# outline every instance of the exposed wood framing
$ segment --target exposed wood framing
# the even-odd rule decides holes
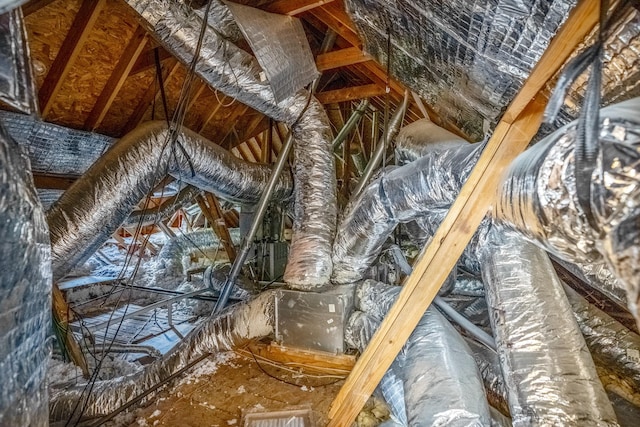
[[[350,26],[335,17],[334,14],[329,13],[324,7],[318,7],[306,13],[308,13],[314,16],[321,21],[340,36],[352,45],[359,48],[363,45],[356,31]]]
[[[205,192],[204,196],[200,195],[196,196],[196,200],[202,212],[222,244],[228,256],[231,263],[233,263],[236,257],[236,251],[224,218],[224,214],[216,197],[212,193]]]
[[[340,89],[317,93],[316,98],[323,104],[328,104],[337,103],[373,97],[380,96],[385,94],[385,88],[377,84],[367,84],[369,85],[357,86],[353,86]]]
[[[503,171],[520,152],[525,149],[539,128],[547,100],[541,91],[553,73],[536,65],[520,92],[531,94],[528,98],[518,97],[508,109],[504,119],[499,122],[491,138],[459,195],[428,246],[415,264],[413,272],[407,279],[396,302],[382,323],[334,401],[329,414],[331,427],[351,425],[364,404],[416,326],[495,199],[495,192]],[[593,29],[598,20],[597,2],[583,0],[576,7],[551,43],[539,63],[557,71],[577,46],[584,40],[584,36]]]
[[[57,0],[30,0],[22,6],[22,12],[25,17],[43,8]]]
[[[129,74],[131,76],[135,75],[153,68],[155,67],[155,54],[154,52],[155,46],[150,48],[143,51],[135,63],[131,70]],[[163,48],[159,48],[159,52],[158,54],[161,62],[169,58],[173,58],[171,54]],[[147,44],[151,46],[151,43]]]
[[[296,15],[329,3],[336,0],[277,0],[267,6],[267,10],[274,13],[289,15]]]
[[[79,344],[76,340],[70,328],[69,323],[73,320],[72,313],[57,283],[54,283],[52,287],[52,316],[55,322],[57,329],[61,335],[60,337],[64,342],[64,346],[68,355],[76,366],[80,368],[85,378],[89,378],[89,372],[87,363]]]
[[[271,154],[273,134],[272,123],[272,119],[269,119],[268,129],[264,131],[264,133],[260,140],[261,144],[260,143],[261,155],[261,160],[260,158],[261,163],[269,164],[271,161]]]
[[[362,52],[362,50],[356,47],[350,47],[318,55],[316,59],[316,67],[320,72],[341,67],[352,65],[371,60],[372,58],[368,55]]]
[[[124,84],[134,64],[148,41],[148,36],[145,30],[139,25],[127,45],[116,66],[109,78],[84,124],[85,129],[92,131],[99,127],[120,90]]]
[[[50,68],[39,91],[39,103],[42,117],[45,118],[50,111],[56,96],[60,89],[68,73],[71,69],[104,5],[107,0],[85,0],[82,4],[61,47]]]
[[[47,189],[66,190],[79,178],[75,176],[55,175],[33,173],[34,184],[37,189]]]

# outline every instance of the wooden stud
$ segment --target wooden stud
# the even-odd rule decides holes
[[[73,65],[96,21],[106,1],[107,0],[87,0],[82,2],[81,6],[62,45],[47,74],[39,91],[39,102],[42,119],[46,118],[52,107],[55,98]]]
[[[343,102],[373,97],[380,96],[385,94],[385,88],[382,87],[376,84],[367,84],[369,85],[357,86],[353,86],[340,89],[317,93],[316,98],[323,104],[330,104]]]
[[[69,324],[73,320],[72,313],[57,283],[54,283],[52,287],[52,315],[57,327],[62,335],[60,338],[64,340],[64,345],[72,362],[82,370],[84,378],[89,378],[89,371],[87,363],[79,344],[75,338]]]
[[[332,69],[357,64],[363,62],[373,60],[370,56],[362,52],[362,50],[356,47],[351,47],[318,55],[316,59],[316,68],[321,72]]]
[[[39,189],[47,189],[66,190],[79,178],[75,176],[54,175],[34,173],[33,175],[34,183],[35,187]]]
[[[351,27],[342,22],[334,16],[336,14],[329,13],[323,6],[312,10],[306,13],[314,16],[334,31],[353,46],[360,48],[362,45],[360,38],[356,31]]]
[[[253,154],[245,142],[244,142],[239,145],[236,148],[239,152],[244,160],[245,160],[252,163],[256,163],[258,159],[254,158]]]
[[[205,196],[201,195],[196,196],[196,200],[203,214],[218,237],[224,248],[228,256],[231,263],[233,263],[236,257],[236,251],[234,246],[228,229],[225,221],[223,212],[217,199],[213,194],[206,192]]]
[[[350,425],[406,341],[433,299],[495,199],[497,186],[505,169],[521,151],[526,148],[537,131],[541,122],[547,100],[540,92],[549,79],[543,81],[539,73],[548,74],[536,66],[521,90],[534,95],[521,110],[522,100],[512,104],[515,111],[520,111],[512,121],[501,120],[457,198],[430,243],[415,264],[413,272],[406,280],[396,302],[382,323],[334,401],[329,414],[331,427]],[[590,13],[585,13],[585,4],[589,0],[583,0],[572,12],[564,26],[552,41],[540,61],[555,69],[560,67],[598,21],[597,8],[592,8]],[[510,119],[513,115],[510,105],[505,116]],[[565,32],[565,27],[573,30]]]
[[[155,67],[155,55],[154,51],[157,46],[153,46],[153,43],[148,43],[149,48],[143,51],[133,66],[129,74],[131,76],[144,72]],[[167,51],[164,48],[158,47],[159,51],[158,53],[161,63],[165,60],[173,56]]]
[[[271,162],[271,154],[273,134],[272,119],[269,119],[269,126],[261,139],[261,157],[260,161],[263,163],[268,164]]]
[[[128,76],[131,69],[142,51],[148,40],[148,36],[145,30],[139,25],[120,58],[98,98],[84,124],[85,129],[92,131],[99,127]]]
[[[260,162],[262,157],[260,150],[260,146],[258,142],[257,142],[255,138],[251,138],[246,141],[246,143],[256,161],[256,162]]]
[[[336,0],[277,0],[267,6],[269,12],[287,15],[296,15],[329,3]]]

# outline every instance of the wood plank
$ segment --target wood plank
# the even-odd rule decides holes
[[[243,159],[249,162],[253,163],[257,163],[257,159],[253,156],[253,154],[245,142],[244,144],[244,142],[239,145],[236,148],[241,155]]]
[[[79,344],[76,340],[68,324],[73,320],[73,314],[68,305],[63,294],[59,288],[57,282],[52,285],[52,316],[56,325],[56,329],[61,336],[59,338],[63,340],[67,354],[76,366],[80,368],[83,374],[84,378],[89,378],[89,371],[87,363]]]
[[[22,5],[22,12],[25,17],[47,6],[57,0],[31,0],[26,3]]]
[[[367,61],[372,60],[370,56],[366,54],[360,49],[356,47],[351,47],[318,55],[316,59],[316,68],[321,72],[332,69],[356,64]]]
[[[259,144],[256,140],[255,138],[251,138],[246,141],[247,145],[256,161],[256,162],[260,162],[262,157]]]
[[[127,45],[117,64],[100,94],[84,124],[84,129],[92,131],[99,127],[120,90],[124,84],[129,74],[131,69],[145,46],[149,38],[145,30],[139,25]]]
[[[227,99],[227,95],[222,95],[222,99],[220,99],[217,105],[212,109],[210,113],[205,116],[207,117],[201,117],[200,124],[196,128],[196,132],[202,133],[211,120],[216,116],[218,112],[223,106]]]
[[[268,128],[264,133],[260,141],[261,143],[260,147],[261,151],[261,157],[260,161],[263,163],[268,164],[271,162],[271,151],[273,135],[272,123],[272,119],[269,119],[269,123]]]
[[[335,354],[308,350],[282,346],[275,343],[268,344],[256,343],[251,343],[244,349],[236,349],[236,351],[251,358],[255,356],[283,365],[288,368],[299,369],[304,372],[312,374],[347,375],[351,370],[355,363],[355,355]]]
[[[106,2],[106,0],[85,0],[82,4],[61,47],[48,72],[39,91],[39,103],[42,117],[44,120],[51,109],[56,96],[60,89],[68,73],[71,69],[74,63]]]
[[[206,192],[204,196],[200,195],[196,196],[196,200],[202,212],[222,244],[231,264],[235,261],[237,254],[224,218],[224,214],[217,199],[213,194]]]
[[[57,175],[47,174],[33,173],[34,184],[37,189],[48,189],[65,190],[69,188],[78,178],[77,176]]]
[[[367,84],[369,85],[347,87],[347,88],[340,89],[317,93],[316,98],[323,104],[328,104],[337,103],[373,97],[380,96],[385,94],[385,88],[375,84]]]
[[[354,29],[346,25],[329,12],[323,7],[319,7],[307,12],[321,21],[329,28],[333,30],[341,37],[353,46],[360,48],[363,46],[359,36]]]
[[[155,55],[154,51],[155,47],[151,47],[151,48],[144,50],[139,57],[132,68],[129,74],[131,76],[144,72],[155,67]],[[165,60],[172,57],[172,55],[162,47],[159,47],[159,56],[161,63]],[[147,44],[151,46],[151,43]]]
[[[144,94],[124,127],[122,131],[123,135],[134,129],[140,124],[144,117],[144,115],[151,104],[157,98],[160,93],[159,85],[156,78],[154,80]],[[176,59],[172,59],[165,64],[165,68],[163,74],[163,79],[165,82],[179,69],[180,64]]]
[[[525,149],[539,128],[547,99],[537,91],[535,96],[512,122],[501,120],[456,200],[432,239],[415,264],[413,272],[407,279],[396,302],[384,320],[334,401],[329,415],[331,419],[329,426],[333,427],[350,425],[408,338],[434,297],[495,199],[497,186],[505,169],[520,152]],[[554,59],[550,64],[560,66],[583,40],[584,31],[559,32],[560,37],[555,37],[542,58],[549,64],[548,55]],[[564,25],[574,29],[576,24],[589,27],[587,33],[595,26],[599,14],[594,10],[592,14],[586,15],[574,10]],[[539,84],[539,75],[531,75],[532,85],[543,88],[544,84]],[[520,109],[520,101],[513,109]]]
[[[237,119],[245,114],[248,110],[250,106],[237,102],[232,111],[230,115],[225,121],[229,126],[229,129],[221,141],[222,142],[222,146],[228,149],[233,146],[238,145],[231,142],[232,138],[229,137],[233,135],[237,136],[237,131],[235,127]],[[244,141],[237,141],[238,144],[240,144]]]
[[[270,12],[288,15],[296,15],[329,3],[336,0],[277,0],[267,6],[266,10]]]

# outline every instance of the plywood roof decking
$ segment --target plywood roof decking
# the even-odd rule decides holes
[[[93,130],[111,136],[120,137],[141,122],[154,119],[164,120],[165,116],[156,76],[154,50],[158,48],[158,54],[163,68],[169,113],[174,112],[187,68],[175,60],[148,35],[143,37],[135,14],[122,0],[32,0],[23,7],[40,100],[46,103],[44,120],[77,129]],[[261,1],[242,0],[237,2],[280,13],[294,14],[302,19],[313,51],[317,53],[326,32],[331,29],[338,33],[334,48],[319,58],[320,69],[325,70],[320,97],[330,103],[376,95],[371,105],[383,110],[387,98],[392,111],[401,102],[403,87],[397,82],[392,83],[390,97],[385,97],[386,72],[361,51],[361,42],[340,0],[293,0]],[[229,149],[245,145],[241,151],[250,161],[262,159],[259,137],[269,126],[268,117],[211,89],[197,78],[191,91],[192,97],[184,125]],[[406,119],[407,123],[423,117],[416,103],[412,102]]]

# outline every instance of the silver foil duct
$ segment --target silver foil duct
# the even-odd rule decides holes
[[[608,375],[614,374],[620,383],[626,384],[626,388],[636,394],[635,405],[639,402],[637,396],[640,392],[640,336],[627,328],[587,301],[574,290],[565,285],[564,289],[582,333],[596,364],[601,368],[607,371]]]
[[[428,154],[433,151],[438,151],[455,148],[469,143],[465,140],[432,122],[429,118],[425,118],[416,121],[402,128],[395,139],[395,156],[396,164],[402,166]]]
[[[0,120],[5,126],[8,133],[22,146],[28,150],[33,172],[80,176],[112,145],[115,139],[100,134],[76,130],[41,121],[31,116],[15,113],[0,110]]]
[[[59,279],[94,253],[125,220],[136,205],[167,173],[181,181],[214,193],[225,199],[237,202],[254,203],[259,199],[262,189],[270,174],[269,166],[250,163],[240,160],[227,151],[187,129],[182,129],[177,135],[177,143],[181,147],[172,147],[166,122],[148,122],[121,138],[106,154],[99,158],[83,176],[73,184],[48,211],[47,215],[51,236],[54,281]],[[274,200],[283,200],[290,196],[292,185],[290,175],[283,174],[274,193]]]
[[[0,124],[0,374],[0,426],[47,426],[48,418],[46,378],[48,360],[51,350],[51,274],[49,238],[46,221],[32,181],[28,158]]]
[[[38,104],[30,57],[29,48],[22,10],[18,8],[6,13],[7,9],[12,6],[17,6],[14,1],[0,6],[0,100],[25,113],[32,114],[38,114]]]
[[[442,118],[455,123],[475,142],[484,137],[484,121],[495,122],[517,92],[576,2],[571,0],[451,0],[444,2],[437,0],[345,0],[345,6],[364,42],[364,49],[381,64],[386,64],[388,59],[388,39],[391,45],[389,61],[392,75],[428,100]]]
[[[52,420],[67,420],[71,418],[76,403],[81,399],[81,406],[84,410],[84,415],[89,417],[108,414],[186,366],[201,355],[226,351],[245,344],[252,339],[261,338],[274,332],[274,292],[268,291],[246,303],[236,304],[215,318],[208,318],[196,328],[170,352],[136,373],[108,381],[97,381],[88,395],[83,393],[84,383],[72,388],[51,391],[50,411]]]
[[[494,333],[508,392],[510,409],[514,426],[547,425],[571,425],[592,426],[617,425],[615,414],[597,374],[593,361],[581,334],[559,280],[546,253],[514,232],[493,227],[485,244],[478,249]]]
[[[348,206],[340,222],[334,243],[333,254],[334,269],[333,280],[338,283],[352,283],[361,279],[369,266],[375,261],[385,241],[398,224],[412,221],[438,210],[445,211],[455,199],[460,189],[476,162],[483,148],[482,144],[468,145],[444,151],[432,151],[420,159],[386,173],[372,183],[354,200]]]
[[[187,186],[174,195],[165,200],[159,205],[153,208],[138,210],[132,212],[122,226],[127,227],[135,227],[139,225],[150,225],[164,220],[172,215],[179,209],[191,202],[202,190],[192,186]]]
[[[0,14],[6,13],[7,12],[20,6],[28,0],[0,0]]]
[[[305,91],[299,91],[296,95],[277,103],[269,84],[260,80],[261,69],[254,57],[231,43],[237,32],[237,26],[229,19],[230,13],[226,6],[215,0],[211,4],[210,16],[224,17],[222,21],[209,20],[195,72],[212,87],[265,114],[274,119],[288,124],[296,141],[294,149],[295,205],[293,235],[289,260],[283,279],[293,287],[309,290],[329,283],[332,269],[331,248],[335,232],[337,211],[335,170],[331,142],[332,138],[328,119],[322,105]],[[178,0],[127,0],[128,4],[140,15],[142,22],[165,48],[184,63],[190,63],[195,53],[200,30],[203,24],[202,13],[191,9],[183,2]]]
[[[640,285],[640,97],[600,110],[601,125],[598,156],[591,182],[590,203],[597,229],[590,225],[577,197],[574,167],[574,154],[576,135],[576,123],[572,123],[555,132],[522,154],[512,163],[501,186],[500,198],[494,213],[495,217],[524,233],[528,237],[537,241],[552,254],[571,263],[608,263],[618,278],[627,288],[628,306],[640,324],[640,314],[637,310]]]
[[[429,308],[423,316],[392,366],[392,372],[404,382],[404,394],[408,426],[432,426],[436,425],[459,426],[476,426],[489,425],[490,421],[489,409],[485,396],[481,378],[470,350],[453,326],[435,308]],[[401,289],[378,282],[367,280],[356,289],[357,306],[373,319],[380,323],[395,301]],[[369,330],[366,335],[372,335]]]

